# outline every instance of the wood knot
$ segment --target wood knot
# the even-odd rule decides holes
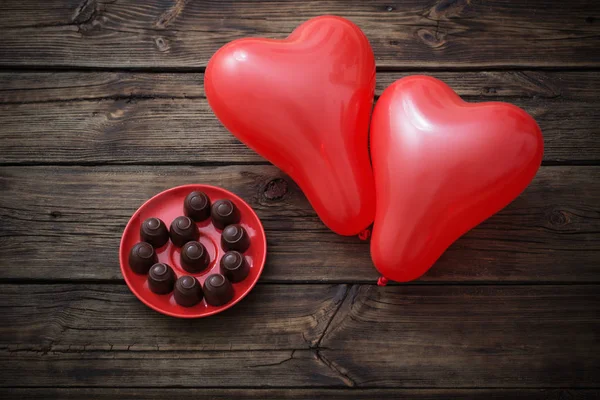
[[[432,19],[438,20],[444,18],[459,16],[465,8],[466,6],[470,4],[470,0],[440,0],[435,6],[430,9],[429,16]]]
[[[391,5],[389,5],[385,7],[385,9],[387,12],[391,12],[395,10],[395,8]]]
[[[84,0],[77,8],[74,13],[72,17],[72,22],[79,25],[89,23],[93,20],[96,15],[97,11],[97,4],[95,0]]]
[[[552,226],[557,227],[561,227],[567,225],[571,222],[569,214],[566,211],[562,210],[552,210],[549,215],[549,221]]]
[[[393,46],[397,46],[401,43],[397,40],[391,40],[390,39],[389,44]]]
[[[122,119],[125,114],[125,110],[121,107],[125,107],[124,103],[125,102],[121,101],[117,103],[115,103],[114,109],[110,110],[110,111],[107,115],[107,119],[110,120],[117,120]]]
[[[58,218],[62,217],[62,213],[59,211],[52,211],[48,214],[53,218]]]
[[[166,52],[170,50],[170,46],[168,41],[164,38],[162,37],[158,37],[156,38],[155,39],[155,43],[158,50],[162,52]]]
[[[186,5],[190,0],[176,0],[175,4],[170,8],[160,15],[155,24],[156,27],[162,29],[166,28],[169,25],[180,15]]]
[[[417,34],[422,41],[429,46],[433,48],[440,48],[446,44],[445,35],[440,33],[439,31],[433,32],[428,29],[422,28],[417,31]]]
[[[497,94],[497,90],[495,88],[491,87],[486,87],[482,89],[482,94],[485,95],[495,95]]]
[[[593,24],[595,22],[595,18],[593,16],[590,16],[586,17],[585,21],[590,24]]]
[[[265,186],[264,190],[264,194],[265,198],[272,201],[276,201],[280,200],[284,198],[288,191],[288,184],[285,179],[280,178],[276,178],[269,181]]]

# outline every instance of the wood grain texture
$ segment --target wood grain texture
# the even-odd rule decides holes
[[[134,99],[143,98],[192,99],[205,97],[203,85],[204,73],[136,72],[31,72],[17,70],[15,71],[0,71],[0,104],[15,103],[62,102],[78,100]],[[431,75],[446,82],[460,95],[474,101],[508,101],[512,98],[528,98],[554,100],[586,100],[597,101],[597,94],[600,89],[600,79],[597,73],[590,71],[477,71],[449,72],[441,71],[431,72],[415,70],[411,72],[378,72],[376,78],[376,96],[397,79],[416,74]]]
[[[259,400],[270,399],[317,399],[324,398],[329,400],[350,399],[368,400],[379,399],[400,399],[431,400],[463,399],[474,400],[503,400],[507,399],[520,400],[586,400],[597,399],[600,395],[600,390],[588,389],[528,389],[524,390],[498,389],[342,389],[229,389],[223,388],[213,389],[177,388],[173,389],[123,388],[14,388],[12,389],[0,389],[0,397],[7,400],[12,399],[44,400],[58,398],[68,400],[86,400],[90,399],[105,400],[121,399],[162,400],[168,398],[184,400],[191,399],[223,400],[236,399],[255,399]]]
[[[2,339],[20,343],[0,348],[0,386],[115,387],[157,387],[165,385],[180,387],[295,387],[522,388],[597,387],[600,375],[598,330],[599,326],[600,296],[595,285],[520,286],[401,286],[382,288],[370,285],[339,286],[311,285],[278,286],[266,289],[260,286],[243,307],[213,319],[193,321],[177,321],[164,317],[165,322],[152,329],[153,319],[143,314],[132,301],[118,301],[126,295],[126,287],[116,286],[107,292],[106,285],[2,285],[3,321],[15,320],[15,327],[5,323],[1,329]],[[285,346],[299,342],[297,331],[308,323],[319,302],[339,309],[317,343],[301,342],[299,349],[275,350],[241,350],[241,338],[250,338],[267,346],[278,346],[278,333],[287,328],[297,334],[283,334]],[[246,322],[259,312],[280,314],[279,328],[274,319],[255,318],[255,323],[235,323],[236,311]],[[58,343],[45,348],[27,347],[47,341],[48,337],[59,337]],[[197,350],[202,347],[223,347],[228,339],[234,344],[232,350]],[[273,329],[272,344],[254,336]],[[276,304],[275,296],[282,302],[274,311],[261,307]],[[137,339],[137,345],[125,348],[126,339]],[[81,345],[83,335],[89,336],[90,345]],[[162,350],[161,343],[180,350]],[[144,324],[155,336],[142,332]],[[240,338],[231,340],[232,328]],[[285,315],[285,308],[291,308],[289,320]],[[111,348],[105,342],[114,340],[116,344]],[[50,315],[40,316],[46,310],[51,310]]]
[[[42,353],[38,352],[16,352],[0,351],[0,386],[14,386],[16,381],[23,386],[50,386],[54,387],[101,386],[117,387],[138,386],[158,387],[167,386],[198,387],[284,387],[288,386],[299,387],[343,387],[344,383],[339,377],[337,371],[331,368],[312,351],[286,351],[197,352],[193,351],[173,352],[133,352],[129,351],[63,352]]]
[[[0,328],[0,346],[4,351],[61,352],[128,351],[192,351],[301,350],[316,346],[348,291],[348,285],[258,285],[239,305],[209,318],[187,320],[167,317],[148,308],[131,293],[126,285],[67,285],[2,285],[0,292],[0,320],[4,322]]]
[[[600,26],[597,22],[600,6],[594,0],[574,0],[567,2],[540,0],[517,2],[510,0],[471,1],[467,0],[347,1],[215,1],[125,0],[39,0],[26,2],[10,0],[2,2],[0,25],[3,35],[0,45],[0,66],[61,66],[139,68],[203,68],[210,57],[219,47],[232,40],[249,36],[284,38],[299,24],[315,15],[332,14],[348,18],[362,28],[372,44],[378,65],[384,67],[429,67],[550,66],[575,67],[600,65]]]
[[[0,2],[0,303],[0,398],[5,399],[228,399],[303,398],[360,399],[600,399],[600,165],[600,99],[600,2],[592,0],[527,0],[352,0],[308,1],[160,0],[5,0]],[[304,20],[324,13],[348,17],[364,30],[373,47],[378,67],[376,97],[394,80],[420,72],[441,78],[468,101],[509,101],[535,116],[544,133],[544,164],[530,187],[509,206],[458,240],[419,282],[382,288],[373,285],[378,275],[370,259],[368,242],[336,235],[324,227],[294,182],[231,136],[213,115],[204,96],[203,71],[210,56],[223,44],[248,35],[283,39]],[[134,210],[162,189],[195,182],[222,186],[246,199],[262,219],[268,238],[268,260],[259,284],[238,306],[204,320],[179,320],[160,315],[139,302],[122,281],[117,254],[121,232]]]
[[[163,98],[168,99],[191,99],[204,98],[204,89],[203,85],[204,73],[166,73],[120,72],[26,72],[17,70],[9,72],[0,72],[0,104],[15,103],[64,102],[70,101],[87,100],[93,101],[122,99],[126,100],[151,99]]]
[[[576,286],[446,287],[398,287],[353,286],[322,340],[322,355],[355,386],[396,387],[440,386],[445,387],[598,387],[600,374],[600,341],[598,335],[600,327],[600,297],[597,286]]]
[[[24,164],[47,163],[126,163],[180,163],[239,162],[262,163],[267,162],[237,140],[216,119],[203,95],[203,74],[139,73],[5,73],[0,74],[0,163]],[[597,140],[600,115],[596,112],[600,105],[597,93],[600,88],[600,76],[594,72],[489,72],[435,73],[469,101],[509,101],[523,108],[535,117],[543,131],[545,144],[544,159],[547,163],[568,161],[600,162],[600,147]],[[377,93],[407,73],[378,73]]]
[[[268,258],[261,281],[292,282],[373,282],[379,277],[370,260],[368,244],[354,237],[342,237],[331,232],[322,224],[296,185],[275,167],[242,165],[222,167],[113,166],[93,167],[5,167],[0,170],[0,210],[3,222],[0,226],[0,245],[4,249],[0,261],[0,279],[104,279],[121,280],[117,251],[121,234],[130,216],[143,202],[158,192],[177,185],[196,182],[221,186],[241,196],[256,210],[265,227],[268,243]],[[458,240],[419,282],[599,282],[600,228],[600,167],[542,167],[528,189],[505,209]]]

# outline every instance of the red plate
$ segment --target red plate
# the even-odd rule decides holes
[[[127,284],[131,290],[144,304],[157,311],[170,316],[184,318],[198,318],[212,315],[229,308],[241,300],[253,288],[262,272],[266,257],[266,239],[263,227],[256,213],[244,200],[224,189],[207,185],[185,185],[166,190],[151,198],[136,211],[126,226],[121,241],[119,253],[121,270]],[[244,255],[250,266],[249,274],[243,282],[233,283],[234,291],[234,299],[222,306],[214,306],[207,304],[205,300],[192,307],[183,307],[176,303],[172,292],[166,295],[159,295],[150,291],[147,282],[147,276],[134,273],[129,266],[128,258],[131,248],[140,241],[140,225],[146,219],[152,217],[160,218],[168,227],[175,218],[184,215],[183,204],[185,198],[191,191],[202,191],[210,198],[211,204],[220,199],[227,199],[233,202],[242,215],[240,223],[248,233],[251,243]],[[180,248],[175,247],[171,242],[156,250],[159,261],[170,265],[177,276],[190,275],[195,276],[202,285],[207,276],[219,272],[219,260],[225,252],[220,245],[221,230],[215,228],[210,218],[197,224],[200,231],[200,241],[209,252],[211,261],[209,268],[201,273],[193,274],[184,270],[180,263]]]

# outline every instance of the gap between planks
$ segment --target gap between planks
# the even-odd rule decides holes
[[[571,72],[600,71],[600,67],[594,66],[539,66],[533,65],[529,66],[517,65],[496,66],[492,65],[486,66],[440,66],[424,65],[417,68],[411,67],[376,66],[376,72],[401,73],[440,72],[484,72],[488,71],[493,72],[514,72],[526,70],[532,71]],[[4,65],[0,65],[0,72],[13,72],[17,73],[36,72],[60,73],[65,72],[117,72],[132,73],[136,72],[151,73],[177,73],[184,74],[205,73],[207,67],[126,67],[122,66],[116,67],[96,66],[44,65],[24,65],[20,66]]]
[[[575,282],[563,281],[493,281],[423,281],[417,280],[415,281],[402,283],[390,281],[386,286],[390,287],[409,286],[429,287],[438,286],[450,286],[457,287],[468,286],[505,287],[512,286],[516,287],[521,286],[527,287],[532,286],[575,286],[600,285],[600,281]],[[61,285],[65,284],[80,285],[125,285],[124,279],[48,279],[33,278],[31,279],[24,278],[0,278],[0,285]],[[377,280],[297,280],[293,281],[283,280],[259,280],[256,285],[283,285],[290,286],[313,285],[337,285],[344,284],[349,285],[372,286],[377,286]]]

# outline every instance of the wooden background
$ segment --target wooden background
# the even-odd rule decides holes
[[[600,398],[600,3],[596,0],[210,1],[190,0],[2,0],[0,12],[0,397],[21,399],[206,398],[394,398],[548,399]],[[456,242],[425,277],[413,283],[378,288],[367,243],[333,234],[323,226],[294,182],[237,141],[216,120],[206,102],[202,86],[204,67],[214,51],[230,40],[247,36],[284,37],[308,17],[331,13],[349,18],[364,30],[374,48],[377,64],[377,92],[404,75],[424,73],[443,79],[468,101],[500,100],[521,106],[538,120],[545,138],[544,164],[530,187],[512,204]],[[129,292],[119,271],[117,252],[121,233],[129,217],[143,201],[160,191],[186,182],[221,185],[247,200],[263,220],[269,242],[269,260],[259,284],[242,303],[215,317],[191,321],[168,318],[148,309]]]

